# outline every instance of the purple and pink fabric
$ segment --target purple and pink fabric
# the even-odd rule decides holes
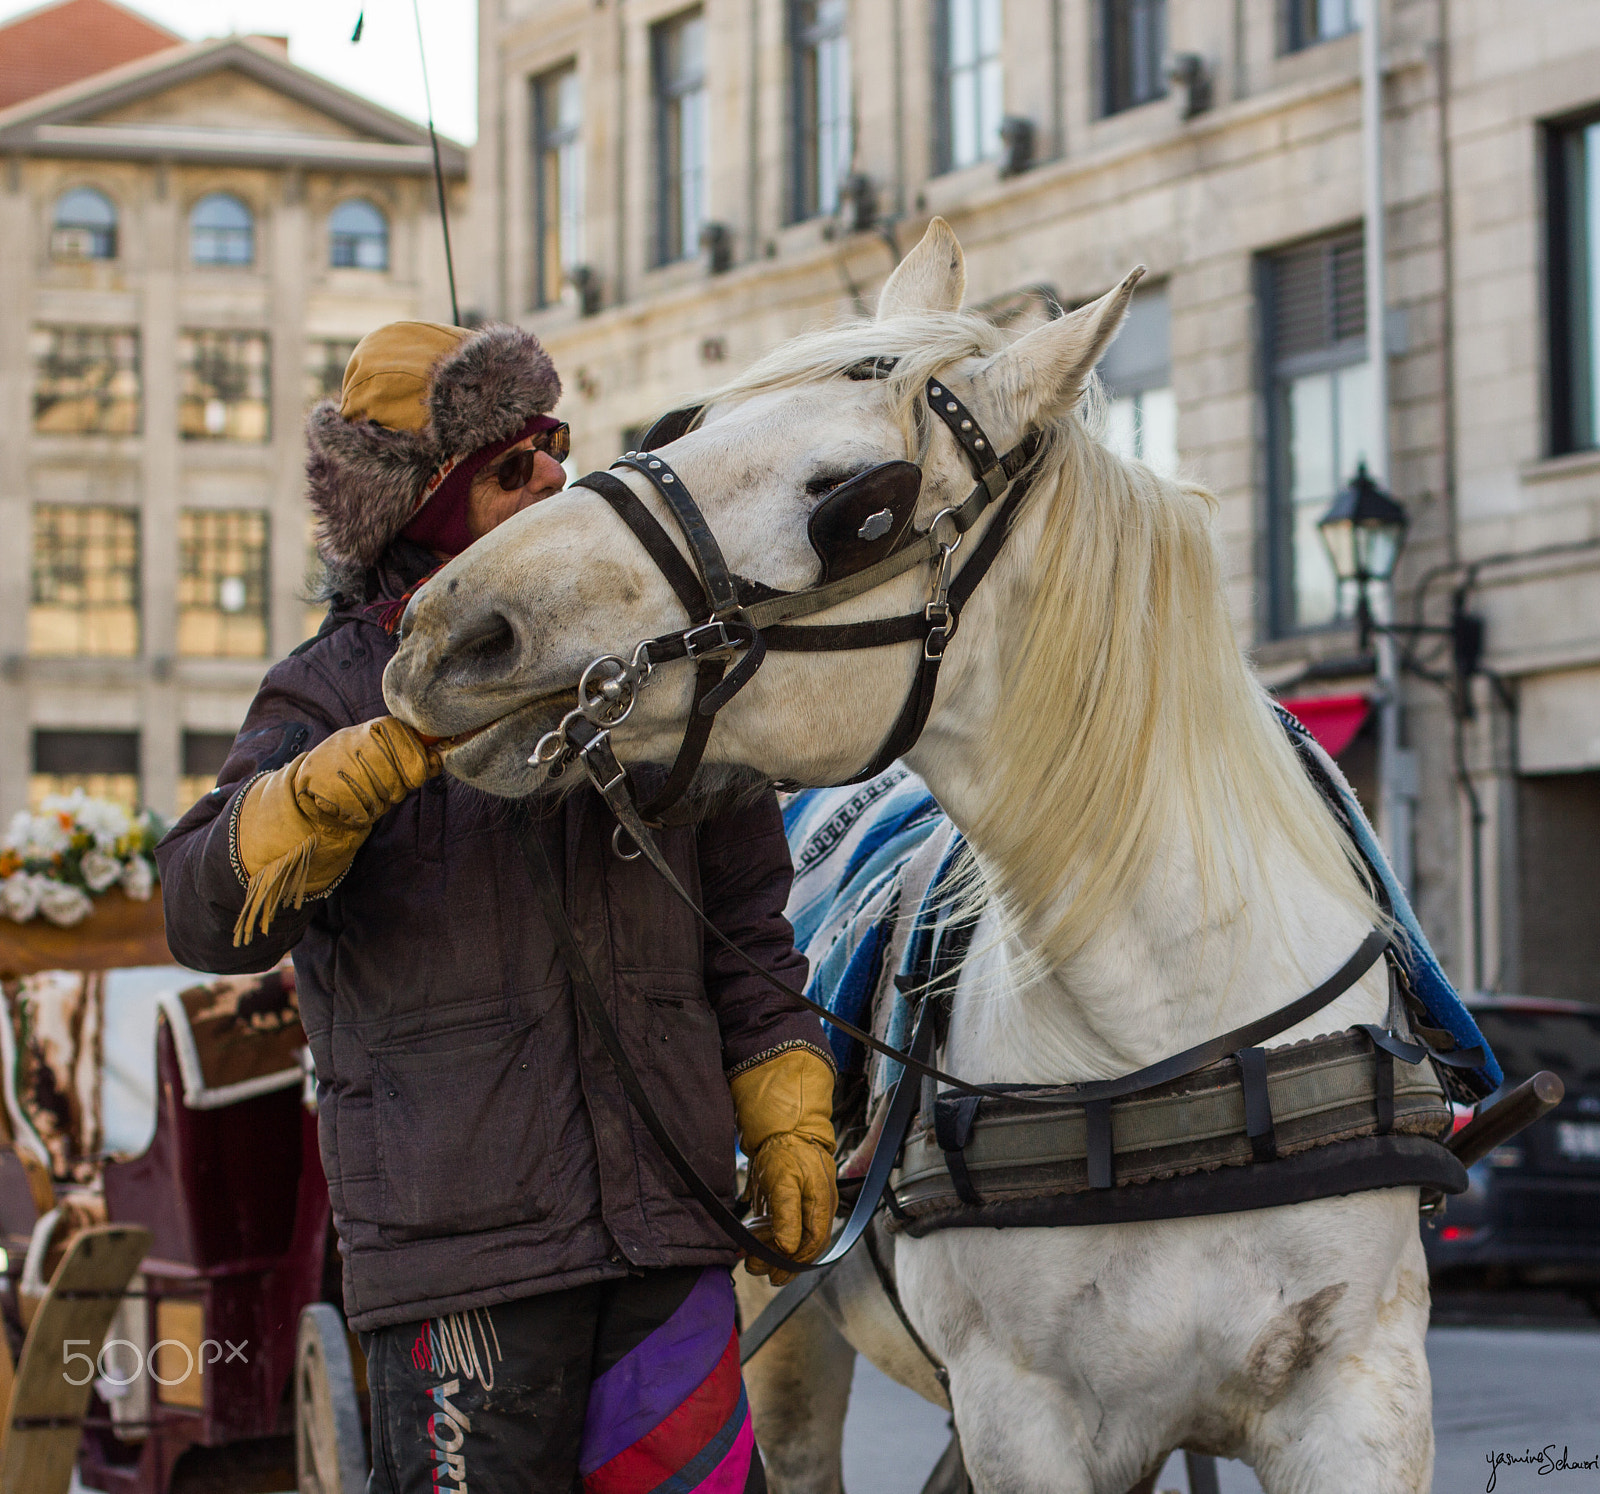
[[[740,1367],[733,1284],[727,1268],[707,1268],[674,1315],[593,1381],[579,1458],[584,1494],[744,1494],[752,1469],[754,1434]]]

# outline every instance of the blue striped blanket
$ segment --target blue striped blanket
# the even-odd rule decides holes
[[[927,949],[949,904],[939,890],[963,842],[920,778],[898,762],[882,774],[859,785],[800,791],[787,799],[783,817],[796,873],[787,911],[799,947],[811,963],[807,996],[854,1025],[870,1028],[880,996],[894,1002],[883,1036],[902,1049],[909,1038],[909,1013],[892,977],[925,968]],[[1435,957],[1367,819],[1339,769],[1298,721],[1280,710],[1282,722],[1345,810],[1359,847],[1388,894],[1402,938],[1395,952],[1427,1014],[1464,1048],[1482,1044],[1487,1061],[1478,1069],[1457,1071],[1483,1096],[1502,1082],[1501,1069]],[[865,1058],[860,1042],[830,1026],[829,1043],[842,1073],[860,1069]],[[902,906],[908,867],[924,846],[935,859],[932,875],[916,878],[915,906]],[[880,1083],[892,1080],[899,1066],[892,1064]]]

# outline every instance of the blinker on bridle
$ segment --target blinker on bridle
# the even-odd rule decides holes
[[[731,573],[702,513],[679,474],[656,451],[691,430],[702,407],[675,409],[655,422],[639,445],[613,464],[642,474],[660,495],[686,543],[692,563],[630,487],[609,472],[593,472],[574,483],[600,494],[641,542],[691,618],[691,626],[639,643],[628,660],[611,654],[592,661],[579,680],[577,706],[540,740],[528,762],[555,778],[578,759],[619,819],[616,848],[622,856],[621,831],[655,819],[683,797],[703,756],[715,716],[752,678],[770,650],[811,652],[861,649],[920,642],[923,651],[916,678],[897,719],[871,762],[845,783],[873,778],[917,742],[931,712],[942,658],[966,601],[999,552],[1031,481],[1020,475],[1038,449],[1039,435],[1031,432],[1009,452],[998,455],[977,420],[940,378],[925,384],[926,403],[955,437],[978,481],[964,503],[941,510],[925,531],[913,526],[923,476],[919,465],[902,460],[880,463],[840,483],[816,506],[807,530],[822,567],[818,584],[796,592],[781,592]],[[683,658],[697,666],[691,710],[679,751],[663,785],[647,803],[637,804],[628,777],[610,747],[610,732],[627,718],[655,666]],[[935,567],[928,601],[920,611],[893,618],[798,627],[793,620],[830,609],[925,562]],[[996,518],[958,575],[951,564],[966,532],[997,502]],[[883,379],[898,360],[879,356],[842,370],[852,380]]]

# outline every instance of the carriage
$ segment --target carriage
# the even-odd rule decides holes
[[[113,892],[77,929],[0,922],[5,1104],[9,1144],[0,1150],[0,1245],[5,1251],[10,1334],[52,1332],[40,1305],[50,1292],[93,1306],[81,1282],[65,1282],[79,1240],[110,1234],[130,1249],[124,1281],[98,1283],[100,1318],[23,1350],[19,1394],[29,1371],[55,1386],[66,1362],[78,1399],[56,1407],[36,1434],[56,1437],[59,1486],[33,1466],[0,1489],[62,1494],[74,1454],[84,1487],[127,1494],[166,1494],[184,1452],[294,1433],[300,1488],[322,1494],[356,1487],[364,1476],[360,1355],[347,1340],[331,1243],[329,1201],[318,1152],[291,969],[211,981],[173,966],[163,938],[160,897],[137,904]]]

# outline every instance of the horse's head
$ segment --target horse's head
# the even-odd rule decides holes
[[[1123,316],[1139,270],[1098,301],[1018,337],[959,309],[966,281],[963,254],[949,226],[937,218],[883,288],[877,318],[798,337],[710,400],[695,427],[659,450],[693,495],[733,574],[763,587],[792,593],[818,584],[827,563],[810,520],[832,491],[881,463],[913,462],[922,478],[898,469],[902,499],[914,497],[913,530],[921,531],[973,492],[974,473],[953,432],[929,414],[925,389],[931,377],[947,382],[1000,452],[1074,407]],[[451,774],[493,792],[516,796],[535,790],[545,775],[526,763],[536,743],[573,706],[584,669],[603,654],[631,658],[638,643],[696,623],[640,540],[596,491],[576,485],[508,521],[440,571],[412,600],[384,686],[391,710],[429,736],[454,739],[443,750]],[[775,652],[717,717],[705,761],[803,782],[837,781],[871,761],[899,714],[922,648],[903,644],[844,653]],[[691,707],[694,666],[682,662],[660,666],[613,741],[626,762],[672,762]],[[914,613],[927,601],[933,567],[921,563],[816,617],[826,624]],[[617,475],[683,547],[668,508],[644,474],[619,467]]]

